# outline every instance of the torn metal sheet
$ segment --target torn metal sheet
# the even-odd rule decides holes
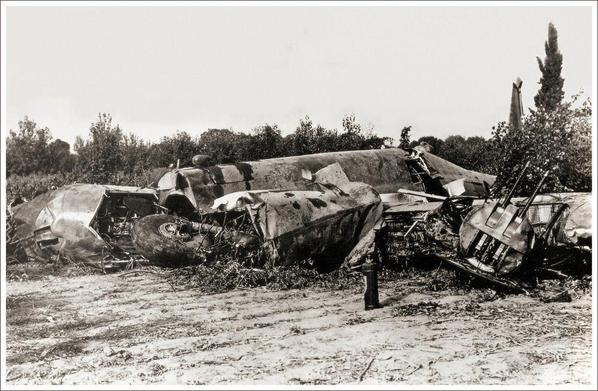
[[[49,260],[64,258],[107,268],[114,266],[120,258],[130,260],[130,255],[134,250],[129,235],[131,224],[140,217],[157,212],[157,196],[154,190],[123,186],[112,186],[88,184],[72,184],[43,194],[30,201],[15,206],[11,212],[14,224],[13,237],[19,241],[27,256]]]
[[[488,186],[492,186],[496,178],[495,176],[465,169],[433,154],[420,147],[416,147],[410,151],[409,149],[410,154],[407,160],[414,182],[419,183],[421,188],[419,190],[439,195],[455,196],[459,195],[478,196],[482,197],[486,195]]]
[[[272,242],[271,256],[277,259],[288,258],[288,264],[300,256],[304,258],[324,253],[325,249],[339,248],[350,243],[355,244],[355,228],[363,223],[359,221],[363,204],[369,205],[375,192],[374,203],[384,199],[375,209],[378,222],[381,209],[418,201],[422,198],[397,192],[398,187],[413,191],[424,191],[444,198],[452,193],[484,195],[488,186],[494,182],[495,177],[467,170],[421,150],[411,149],[389,148],[385,149],[326,153],[287,157],[234,164],[183,168],[170,171],[160,179],[158,189],[160,204],[176,215],[198,223],[214,215],[212,207],[227,212],[237,211],[244,206],[251,214],[256,229],[263,240]],[[359,242],[374,225],[368,217],[363,233],[356,238]],[[176,260],[172,255],[179,250],[173,249],[159,254],[164,258]],[[350,256],[353,263],[366,251],[357,251]],[[142,252],[159,258],[147,244]],[[153,233],[154,225],[146,221],[147,229]],[[365,240],[359,247],[371,247]],[[295,200],[288,200],[290,194],[296,195]],[[337,229],[325,228],[338,223]],[[329,250],[336,255],[341,252]],[[194,258],[186,255],[185,260]],[[140,232],[140,242],[144,241]]]
[[[228,211],[242,209],[247,209],[269,251],[269,256],[273,263],[280,263],[286,265],[294,263],[299,259],[316,257],[330,264],[336,264],[345,257],[352,247],[369,232],[373,230],[375,224],[381,220],[382,212],[382,203],[379,195],[372,187],[362,183],[350,182],[338,164],[333,164],[315,173],[313,179],[319,181],[312,184],[313,190],[301,190],[251,191],[234,193],[215,200],[213,209]]]
[[[433,202],[408,202],[401,205],[396,206],[389,208],[385,210],[385,216],[391,216],[397,214],[413,212],[426,212],[435,210],[439,208],[444,202],[438,201]]]
[[[482,196],[486,195],[489,196],[489,187],[485,186],[483,182],[467,179],[469,178],[461,178],[450,182],[444,185],[445,190],[446,189],[449,196]]]

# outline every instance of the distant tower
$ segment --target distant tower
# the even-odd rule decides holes
[[[518,77],[516,81],[513,83],[512,90],[512,94],[510,110],[509,122],[510,126],[516,129],[520,129],[522,124],[523,107],[522,105],[521,94],[522,80]]]

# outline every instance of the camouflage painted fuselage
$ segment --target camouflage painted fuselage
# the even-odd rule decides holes
[[[366,183],[380,193],[394,193],[400,188],[429,191],[424,184],[413,178],[417,175],[409,165],[410,152],[397,148],[388,149],[336,152],[268,159],[234,164],[217,165],[205,168],[187,168],[177,169],[167,173],[159,180],[158,187],[161,204],[184,215],[197,211],[201,213],[209,211],[215,199],[234,192],[250,190],[283,189],[304,190],[308,181],[303,177],[306,171],[313,173],[333,163],[339,163],[350,181]],[[464,178],[481,185],[484,180],[490,185],[495,181],[493,176],[465,169],[429,153],[420,153],[427,169],[425,176],[431,181],[436,181],[441,185]]]

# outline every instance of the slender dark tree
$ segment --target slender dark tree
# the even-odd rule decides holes
[[[523,107],[521,98],[521,94],[522,80],[518,77],[516,81],[513,83],[509,121],[509,125],[515,129],[521,128],[522,122],[523,111]]]
[[[543,62],[538,56],[537,59],[542,76],[540,82],[541,87],[534,99],[536,108],[541,110],[552,111],[561,103],[564,95],[563,88],[564,80],[561,76],[562,62],[563,57],[558,47],[558,32],[552,23],[549,23],[548,30],[548,39],[545,43],[545,50],[546,56]]]
[[[409,148],[410,144],[410,138],[411,126],[406,126],[402,128],[400,138],[399,147],[405,149],[405,148]]]

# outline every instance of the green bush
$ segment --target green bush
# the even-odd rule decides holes
[[[75,173],[60,173],[56,174],[45,174],[13,175],[7,178],[6,187],[8,203],[18,198],[30,200],[36,196],[58,187],[78,182],[84,183],[80,179]],[[153,169],[139,170],[136,172],[119,171],[109,176],[106,184],[114,185],[144,187],[149,187],[156,184],[158,179],[167,169]]]
[[[505,123],[500,123],[494,132],[492,141],[494,145],[492,149],[495,156],[494,163],[488,171],[498,176],[494,185],[496,194],[503,194],[511,187],[525,162],[530,162],[530,167],[516,193],[522,195],[529,195],[539,181],[544,172],[548,170],[550,173],[541,192],[576,191],[591,191],[592,167],[592,149],[591,101],[587,100],[580,105],[576,105],[577,95],[571,101],[560,104],[552,111],[538,110],[525,117],[521,129],[514,128]]]
[[[36,196],[58,187],[75,182],[74,175],[70,174],[57,173],[59,174],[33,174],[21,176],[22,175],[12,175],[7,178],[6,186],[7,200],[9,203],[18,198],[30,200]]]

